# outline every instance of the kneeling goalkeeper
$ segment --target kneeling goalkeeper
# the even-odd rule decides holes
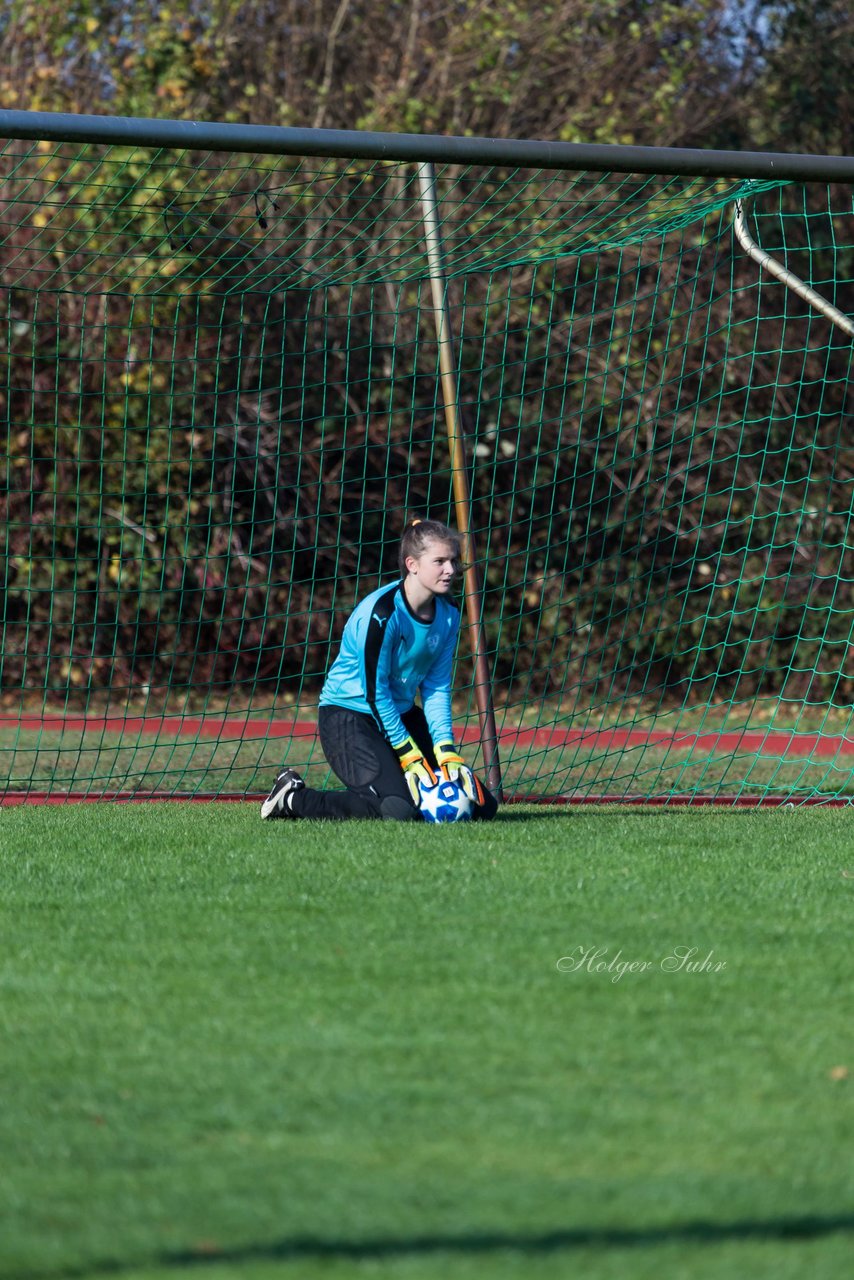
[[[436,521],[416,521],[404,531],[399,554],[401,581],[375,590],[356,606],[345,627],[339,653],[328,674],[321,694],[318,718],[319,737],[328,764],[347,789],[343,792],[309,789],[296,771],[284,768],[261,807],[261,818],[382,818],[419,821],[419,783],[434,785],[440,776],[457,781],[474,804],[474,818],[493,818],[498,804],[463,761],[453,741],[450,682],[461,616],[450,595],[460,556],[459,540],[450,528]]]

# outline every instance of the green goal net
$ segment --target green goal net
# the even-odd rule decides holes
[[[319,784],[329,781],[313,728],[318,693],[353,601],[395,575],[397,541],[408,516],[456,519],[417,165],[403,161],[324,159],[8,138],[0,154],[3,501],[0,766],[5,797],[251,796],[265,792],[283,760]],[[854,679],[850,337],[748,258],[732,232],[737,199],[756,242],[844,312],[854,312],[854,221],[850,186],[638,175],[444,163],[435,168],[459,409],[469,466],[471,509],[504,789],[509,797],[751,803],[850,797]],[[458,726],[474,763],[479,763],[479,718],[465,637],[456,674]]]

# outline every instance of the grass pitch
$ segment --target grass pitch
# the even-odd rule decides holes
[[[846,811],[666,812],[504,810],[495,824],[437,828],[361,823],[260,823],[255,805],[142,804],[0,810],[0,1078],[0,1275],[6,1280],[171,1280],[193,1274],[216,1280],[312,1277],[565,1277],[607,1280],[840,1277],[848,1274],[854,1237],[854,993],[851,981],[854,833]]]

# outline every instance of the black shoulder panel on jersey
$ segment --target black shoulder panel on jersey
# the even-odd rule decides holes
[[[376,705],[376,682],[380,653],[385,636],[387,624],[395,610],[395,596],[400,584],[396,582],[378,597],[374,604],[364,642],[366,697],[379,728],[386,732]]]

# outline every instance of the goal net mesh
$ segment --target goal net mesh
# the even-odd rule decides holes
[[[0,154],[2,496],[2,653],[0,659],[0,767],[7,797],[258,795],[285,762],[322,786],[330,781],[313,729],[319,691],[353,601],[395,575],[398,538],[412,515],[456,521],[418,177],[415,165],[7,140]],[[733,202],[741,198],[755,239],[845,312],[854,310],[851,190],[843,187],[440,165],[436,175],[457,372],[504,785],[511,797],[740,802],[844,798],[851,793],[850,710],[854,689],[850,339],[748,259],[732,233]],[[478,719],[464,629],[455,682],[457,723],[473,764],[480,765]]]

